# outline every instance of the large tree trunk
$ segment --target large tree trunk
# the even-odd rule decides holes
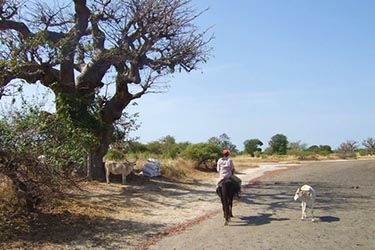
[[[111,128],[101,131],[97,133],[98,143],[96,147],[91,154],[90,158],[91,158],[88,171],[89,175],[89,178],[94,180],[103,181],[105,180],[105,175],[103,158],[107,152],[109,148],[114,130],[112,126],[111,127]]]
[[[106,154],[99,153],[101,154],[96,154],[96,152],[95,152],[91,154],[91,157],[88,171],[89,179],[94,180],[103,181],[105,180],[104,176],[105,178],[104,164],[102,158],[103,158],[102,155],[104,156]]]

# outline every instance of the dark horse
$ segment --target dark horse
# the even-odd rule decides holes
[[[216,191],[219,196],[220,196],[223,210],[224,214],[225,224],[223,225],[228,225],[228,223],[233,216],[232,211],[233,198],[235,193],[237,192],[236,188],[236,184],[231,180],[229,179],[225,179],[220,182],[219,181],[218,187]]]

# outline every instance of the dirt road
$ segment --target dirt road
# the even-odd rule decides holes
[[[290,250],[317,249],[321,250],[346,249],[371,250],[375,249],[375,160],[358,160],[356,161],[342,161],[303,163],[301,167],[274,175],[244,190],[243,198],[233,209],[234,217],[229,226],[223,226],[224,221],[221,213],[172,236],[163,238],[155,244],[149,247],[150,250],[168,249],[181,250],[208,250],[229,249]],[[300,220],[301,211],[299,203],[292,199],[296,188],[305,183],[309,184],[317,190],[317,197],[315,210],[316,222]]]

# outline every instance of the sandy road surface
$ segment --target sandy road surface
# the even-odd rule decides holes
[[[242,200],[235,206],[233,211],[235,216],[229,226],[223,226],[223,219],[221,213],[172,236],[162,238],[155,244],[149,247],[150,250],[166,249],[183,250],[251,249],[268,250],[274,249],[281,250],[325,249],[329,250],[340,249],[345,249],[371,250],[375,249],[375,160],[358,160],[356,161],[342,161],[303,163],[301,167],[274,175],[246,189]],[[292,200],[295,189],[305,183],[312,185],[317,191],[317,198],[315,212],[317,222],[300,221],[300,208],[299,203]]]

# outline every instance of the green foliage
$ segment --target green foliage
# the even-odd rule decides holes
[[[290,149],[290,150],[287,151],[288,156],[289,155],[296,156],[298,160],[317,160],[317,154],[312,151],[303,151]]]
[[[260,152],[259,153],[263,150],[260,148],[259,147],[263,145],[263,141],[262,143],[259,139],[249,139],[244,142],[244,151],[249,154],[253,157],[254,157],[256,152]]]
[[[134,153],[144,153],[148,151],[147,146],[137,141],[130,141],[128,142],[128,146],[125,150],[127,151],[125,152]]]
[[[320,150],[320,147],[316,145],[313,145],[311,146],[306,150],[317,154],[319,154]]]
[[[342,159],[357,159],[357,154],[354,152],[344,152],[340,151],[336,153],[337,156]]]
[[[230,138],[227,134],[223,133],[218,137],[211,137],[207,142],[218,146],[222,148],[223,149],[227,149],[231,151],[232,153],[236,153],[239,151],[235,148],[237,147],[231,142]]]
[[[172,159],[176,158],[180,150],[177,144],[176,143],[175,138],[171,136],[167,136],[163,138],[160,141],[162,148],[162,152],[164,157],[168,158],[172,158]]]
[[[160,155],[161,155],[163,151],[162,150],[162,146],[160,142],[161,141],[154,141],[149,143],[145,146],[147,147],[147,151],[153,154]]]
[[[285,155],[287,152],[288,141],[286,136],[282,134],[277,134],[273,136],[269,142],[269,144],[272,150],[272,153],[276,154]]]
[[[212,168],[216,166],[216,161],[221,157],[222,153],[222,149],[220,146],[210,143],[200,143],[196,144],[192,144],[186,147],[186,149],[182,152],[182,156],[194,161],[196,164],[196,168],[202,167],[203,166],[207,168]]]
[[[320,150],[320,154],[325,153],[323,154],[328,154],[333,153],[333,151],[331,147],[332,146],[326,145],[321,145],[319,146]]]
[[[126,113],[128,112],[123,112],[123,113],[119,120],[117,120],[114,124],[114,131],[112,139],[112,144],[114,144],[117,146],[122,146],[125,150],[128,146],[130,151],[131,150],[130,146],[136,146],[131,144],[133,142],[138,138],[130,138],[130,134],[132,131],[136,131],[140,126],[137,122],[139,115],[138,113],[132,114]]]
[[[117,149],[110,149],[110,151],[109,149],[107,153],[104,157],[103,156],[104,160],[109,161],[120,161],[124,159],[125,158],[125,154],[121,151]]]
[[[364,156],[371,155],[368,149],[359,149],[358,148],[357,153],[359,153],[360,156]]]
[[[328,145],[324,145],[316,146],[318,145],[313,145],[309,147],[306,151],[315,153],[316,154],[323,155],[321,156],[326,156],[332,153],[333,153],[333,152],[330,146]]]
[[[302,151],[306,150],[307,144],[305,143],[300,142],[302,141],[298,141],[294,142],[289,142],[288,150],[298,151]]]
[[[84,171],[86,165],[87,155],[89,148],[95,141],[95,137],[87,131],[83,129],[75,127],[71,121],[62,119],[55,115],[49,113],[42,110],[40,104],[28,105],[24,101],[19,109],[3,110],[0,116],[0,153],[4,156],[0,160],[0,171],[5,174],[11,177],[15,183],[24,188],[27,195],[32,195],[27,199],[32,203],[53,192],[59,189],[60,186],[71,182],[71,174],[80,170]],[[44,155],[43,163],[37,160],[39,155]]]
[[[190,143],[176,143],[175,138],[169,135],[168,135],[156,141],[151,142],[145,145],[146,149],[146,151],[152,154],[159,155],[160,157],[167,158],[175,159],[187,146]]]

